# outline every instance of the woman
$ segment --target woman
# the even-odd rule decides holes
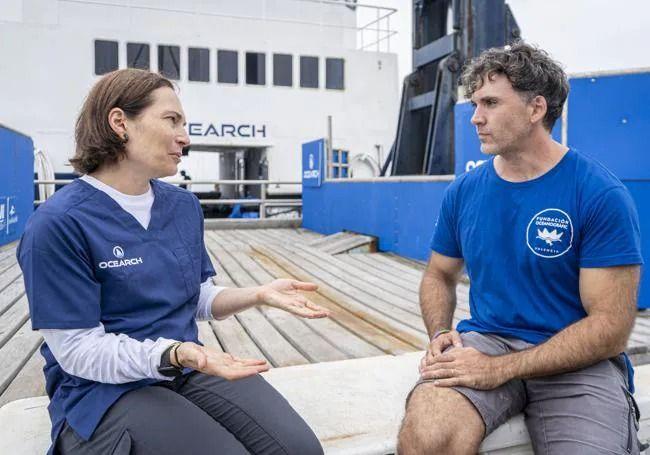
[[[41,351],[46,360],[45,372],[53,443],[50,453],[92,454],[242,454],[246,453],[321,454],[322,448],[310,428],[259,374],[269,368],[265,361],[236,358],[199,345],[195,319],[223,318],[258,304],[274,306],[308,318],[326,317],[328,313],[296,292],[316,290],[316,285],[289,280],[276,280],[262,287],[234,289],[215,287],[210,278],[215,274],[203,243],[203,222],[200,205],[194,194],[155,179],[176,174],[182,148],[189,144],[183,110],[171,83],[160,75],[130,68],[110,73],[98,81],[87,97],[76,125],[77,150],[71,163],[83,176],[59,191],[36,211],[29,221],[17,252],[24,275],[33,328],[41,331],[45,341]]]

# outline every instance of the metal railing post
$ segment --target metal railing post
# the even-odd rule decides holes
[[[266,218],[266,206],[267,190],[267,186],[264,182],[260,187],[260,196],[261,202],[259,206],[259,218],[262,219]]]

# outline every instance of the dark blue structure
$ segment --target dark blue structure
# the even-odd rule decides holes
[[[646,264],[650,263],[650,155],[644,146],[650,125],[650,72],[579,77],[570,79],[571,90],[568,101],[568,117],[565,122],[568,146],[599,160],[621,179],[631,192],[640,216],[643,254]],[[379,250],[394,252],[403,256],[426,260],[429,254],[429,242],[445,188],[454,176],[423,179],[426,177],[376,179],[372,181],[329,182],[324,179],[320,187],[303,187],[303,227],[327,234],[346,230],[379,237]],[[481,154],[474,128],[470,123],[471,104],[458,104],[455,111],[455,170],[457,175],[486,157]],[[645,270],[642,277],[639,304],[640,308],[650,308],[650,276]],[[559,120],[553,131],[554,138],[560,140],[562,124]]]
[[[34,164],[33,151],[33,143],[31,138],[21,133],[0,125],[0,246],[18,239],[21,235],[24,229],[26,221],[33,211],[34,192],[33,187]]]

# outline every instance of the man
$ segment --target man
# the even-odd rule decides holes
[[[636,432],[637,420],[631,392],[631,365],[623,354],[635,317],[641,258],[637,212],[625,187],[599,163],[554,141],[549,135],[569,92],[564,70],[543,51],[521,42],[510,47],[487,50],[468,65],[463,74],[463,85],[475,108],[472,120],[480,139],[482,152],[492,156],[485,164],[458,177],[446,190],[432,242],[432,253],[420,287],[422,313],[431,341],[420,365],[421,378],[410,395],[398,443],[399,454],[476,454],[484,437],[513,416],[523,411],[535,453],[548,454],[639,454]],[[471,317],[452,330],[452,315],[456,304],[455,287],[464,264],[471,282],[470,303]]]

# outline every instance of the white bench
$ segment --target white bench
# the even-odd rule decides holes
[[[397,356],[385,356],[297,366],[274,369],[264,375],[289,401],[310,425],[321,441],[327,454],[346,455],[381,455],[395,453],[396,435],[403,415],[405,398],[417,378],[417,365],[423,353],[418,352]],[[47,413],[47,396],[14,401],[0,408],[0,454],[43,454],[49,445],[50,422]],[[481,454],[533,454],[523,420],[523,415],[519,415],[507,422],[487,438],[481,446]],[[650,411],[650,365],[637,368],[637,398],[642,414],[640,436],[642,440],[650,438],[650,418],[645,417]]]

